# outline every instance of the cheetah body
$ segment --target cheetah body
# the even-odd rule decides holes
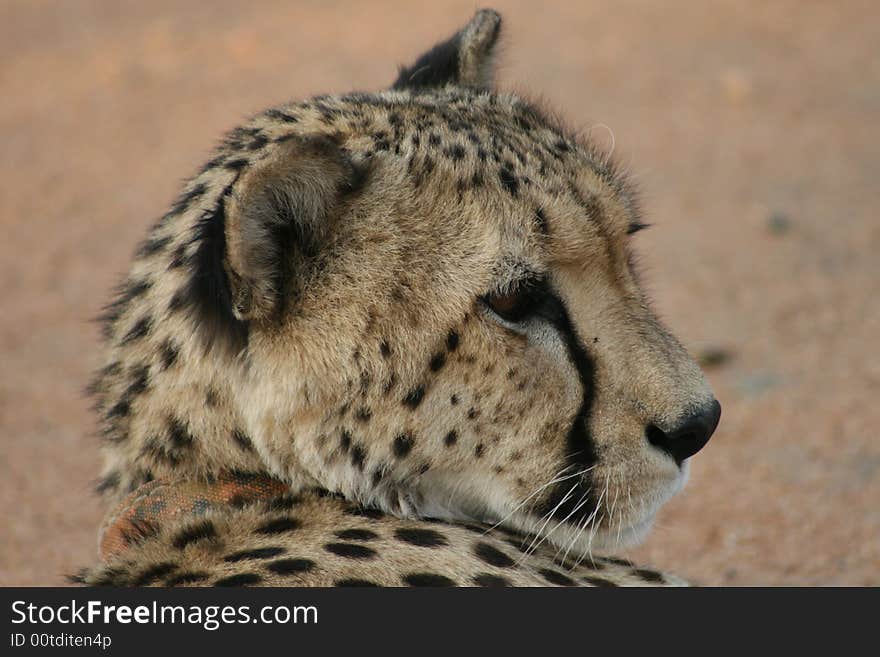
[[[597,555],[642,538],[657,511],[682,485],[687,467],[652,448],[645,439],[645,424],[664,426],[712,396],[696,365],[654,318],[635,275],[628,237],[640,226],[634,196],[625,178],[606,158],[531,103],[490,89],[492,53],[501,23],[496,13],[484,9],[460,32],[404,71],[391,91],[319,97],[270,109],[231,132],[139,249],[128,277],[105,314],[108,360],[92,385],[104,438],[105,467],[99,487],[111,504],[153,480],[209,482],[223,472],[258,474],[285,483],[289,495],[182,515],[130,537],[128,549],[81,575],[86,583],[329,585],[344,583],[565,585],[679,583],[677,579]]]

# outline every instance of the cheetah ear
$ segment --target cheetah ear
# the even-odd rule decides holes
[[[275,151],[244,174],[229,196],[225,230],[227,256],[225,264],[233,316],[240,321],[264,319],[284,308],[299,291],[297,283],[306,277],[304,270],[317,254],[338,213],[343,200],[363,183],[364,171],[352,163],[334,138],[324,136],[289,139],[278,145]]]
[[[470,22],[448,40],[438,44],[424,54],[411,66],[401,68],[398,78],[391,89],[442,87],[449,84],[480,89],[492,88],[494,75],[494,53],[501,26],[501,17],[496,11],[489,9],[478,10]]]

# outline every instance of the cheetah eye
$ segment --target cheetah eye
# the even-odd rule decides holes
[[[521,285],[513,289],[488,294],[483,299],[486,306],[502,319],[512,323],[518,323],[523,321],[535,311],[537,303],[537,298],[535,291],[531,285]]]

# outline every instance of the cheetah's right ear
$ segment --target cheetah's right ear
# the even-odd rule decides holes
[[[501,26],[501,16],[492,9],[478,10],[468,24],[446,41],[438,44],[419,58],[413,65],[401,69],[392,89],[441,87],[450,84],[480,89],[492,88],[494,75],[494,53]]]
[[[337,215],[344,199],[363,184],[364,171],[352,163],[335,139],[328,136],[293,137],[280,144],[273,153],[244,173],[229,198],[226,227],[226,266],[233,314],[238,321],[265,319],[282,309],[297,295],[301,281],[306,278],[305,269],[318,252]]]

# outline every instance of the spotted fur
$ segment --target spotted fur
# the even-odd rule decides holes
[[[209,512],[206,517],[163,527],[159,533],[132,543],[123,556],[109,564],[82,572],[76,580],[92,585],[133,586],[476,586],[480,587],[531,586],[666,586],[683,584],[677,577],[637,567],[626,561],[595,556],[576,563],[574,558],[564,558],[544,543],[532,550],[539,539],[505,529],[420,520],[403,520],[389,515],[365,513],[363,509],[335,496],[307,491],[294,498],[285,498],[283,505],[272,501],[245,506],[232,511]]]
[[[106,464],[99,488],[112,502],[156,477],[198,481],[231,470],[269,474],[299,493],[318,487],[340,496],[307,498],[280,515],[261,506],[212,512],[199,532],[183,524],[161,528],[121,558],[84,576],[92,584],[450,584],[502,585],[650,583],[629,566],[594,559],[593,553],[634,542],[646,533],[657,510],[683,483],[685,468],[646,440],[646,426],[664,432],[713,398],[698,368],[652,313],[635,274],[630,235],[642,225],[632,185],[610,160],[532,102],[492,90],[492,60],[501,18],[485,9],[457,34],[402,70],[391,91],[318,97],[266,110],[230,133],[138,249],[128,277],[104,315],[108,361],[91,386],[101,420]],[[492,310],[491,299],[528,290],[534,305],[523,320],[509,321]],[[524,561],[504,531],[540,534],[540,548]],[[484,524],[479,535],[462,525],[426,523],[427,517]],[[271,531],[272,521],[295,516],[295,532]],[[571,559],[572,572],[554,563],[554,552]],[[383,517],[350,514],[354,508],[382,510]]]

